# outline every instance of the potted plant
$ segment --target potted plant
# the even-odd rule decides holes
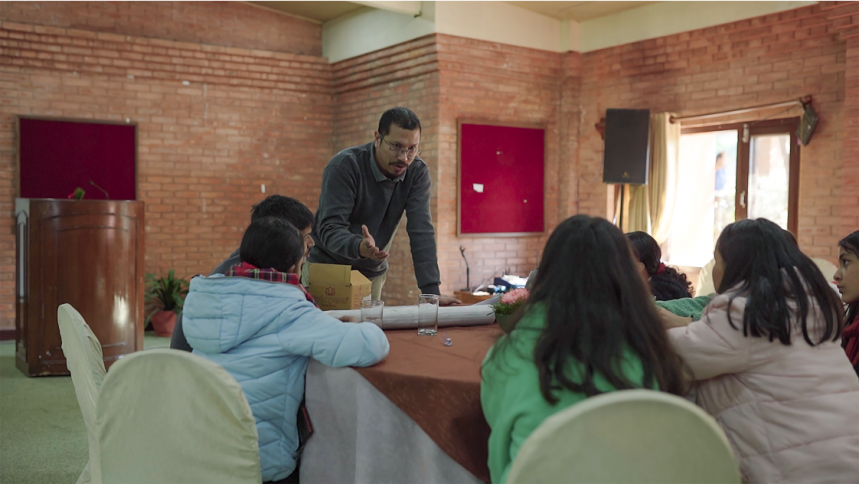
[[[182,308],[185,296],[188,292],[189,282],[183,279],[174,277],[175,270],[171,269],[166,277],[158,277],[154,274],[146,274],[146,311],[147,315],[145,325],[151,322],[156,336],[171,336],[176,322],[177,314]]]
[[[512,315],[524,305],[529,296],[529,290],[522,288],[512,290],[502,295],[500,301],[492,305],[496,321],[503,330],[508,333],[513,329],[509,327],[508,323]]]

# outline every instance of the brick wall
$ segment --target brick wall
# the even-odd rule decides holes
[[[469,119],[545,125],[548,131],[546,186],[546,221],[549,231],[564,217],[574,212],[575,169],[578,123],[579,53],[559,54],[443,35],[431,35],[332,65],[335,88],[335,119],[334,144],[337,149],[369,141],[383,110],[396,105],[408,106],[420,116],[424,129],[421,142],[422,158],[429,164],[433,181],[432,211],[436,231],[443,292],[448,294],[466,285],[465,266],[458,247],[464,246],[471,266],[473,286],[502,267],[517,273],[533,269],[546,237],[484,238],[456,238],[457,158],[457,119]],[[419,293],[414,277],[406,228],[402,224],[391,251],[390,268],[383,296],[389,305],[412,304]]]
[[[53,2],[14,2],[2,1],[0,5],[0,19],[5,22],[101,32],[179,41],[285,52],[321,56],[321,26],[315,23],[277,13],[242,2]]]
[[[844,146],[842,156],[843,164],[841,170],[835,175],[842,180],[840,216],[842,226],[838,236],[844,236],[859,228],[859,166],[859,2],[821,2],[821,9],[827,12],[828,17],[839,34],[839,38],[846,43],[846,52],[844,110]]]
[[[27,114],[138,122],[140,198],[147,202],[147,273],[176,268],[181,275],[205,272],[235,248],[246,225],[250,205],[262,198],[260,183],[271,193],[293,195],[316,209],[323,166],[336,150],[370,141],[381,113],[390,106],[407,105],[421,117],[424,128],[421,146],[433,178],[432,212],[437,231],[443,292],[448,293],[465,285],[465,272],[458,248],[465,245],[472,269],[472,285],[503,267],[522,274],[533,268],[546,237],[456,238],[456,126],[459,119],[546,125],[546,229],[575,213],[608,214],[608,189],[601,182],[603,142],[593,126],[610,106],[694,114],[780,101],[812,93],[821,121],[811,145],[802,149],[800,193],[800,244],[811,254],[833,259],[836,240],[859,226],[859,39],[854,33],[859,16],[844,13],[850,4],[831,2],[734,23],[587,53],[559,54],[443,35],[432,35],[331,65],[319,57],[321,38],[319,25],[236,3],[0,3],[0,37],[0,329],[14,326],[14,226],[12,215],[17,180],[13,162],[13,114]],[[389,304],[411,304],[417,294],[405,226],[395,239],[385,297]]]
[[[581,97],[583,114],[580,169],[582,183],[579,192],[579,207],[582,212],[605,216],[606,186],[601,183],[603,143],[592,127],[609,108],[648,108],[657,112],[675,112],[690,115],[784,101],[812,93],[815,107],[821,119],[811,143],[801,151],[799,218],[799,241],[803,250],[814,256],[835,259],[837,241],[851,226],[856,227],[856,211],[855,172],[858,158],[844,154],[846,45],[819,4],[781,13],[587,53],[582,56],[582,84]],[[842,220],[843,212],[852,204],[854,211]]]
[[[138,124],[138,197],[146,203],[146,272],[163,273],[173,267],[181,277],[207,272],[237,247],[249,219],[249,207],[263,198],[260,185],[265,184],[266,194],[279,193],[296,197],[316,209],[322,169],[331,152],[332,116],[330,67],[324,58],[290,52],[289,37],[255,33],[255,28],[305,31],[295,51],[319,50],[320,26],[286,16],[270,14],[253,7],[222,3],[211,5],[213,16],[230,15],[230,21],[218,25],[233,30],[206,30],[177,41],[125,33],[129,31],[153,35],[168,34],[194,18],[202,24],[209,14],[193,11],[203,5],[173,4],[41,4],[2,3],[4,17],[14,8],[14,15],[52,26],[5,22],[0,27],[0,213],[0,329],[14,327],[14,235],[13,206],[18,181],[13,159],[13,115],[34,115],[111,120],[129,120]],[[144,28],[129,25],[128,8],[150,8],[150,17],[163,19]],[[266,39],[279,39],[281,51],[245,48]],[[211,45],[223,36],[232,35],[225,45]],[[105,13],[109,8],[127,12],[116,16]],[[82,29],[99,27],[111,32]],[[62,20],[79,16],[80,22]],[[75,14],[76,5],[84,11]],[[244,34],[238,33],[244,21]]]
[[[569,188],[573,183],[576,154],[578,63],[579,54],[560,54],[439,34],[438,39],[441,80],[441,95],[439,121],[439,167],[437,236],[439,245],[439,262],[443,280],[442,292],[450,293],[466,285],[465,265],[458,248],[464,246],[471,270],[471,284],[476,286],[481,280],[508,268],[515,274],[526,274],[536,266],[547,236],[498,238],[478,237],[457,237],[457,119],[544,126],[547,131],[545,151],[545,204],[544,214],[547,233],[574,210],[569,206],[575,191]]]
[[[648,108],[656,112],[669,111],[689,115],[777,102],[812,94],[821,120],[810,146],[802,147],[799,220],[800,244],[810,255],[834,259],[836,241],[858,226],[856,210],[859,176],[854,139],[847,131],[859,125],[844,113],[855,113],[847,89],[856,89],[857,83],[845,73],[855,56],[839,33],[824,8],[818,5],[584,54],[556,54],[437,34],[436,38],[439,86],[437,158],[427,160],[436,168],[433,204],[444,293],[465,286],[465,266],[457,250],[464,245],[472,268],[472,284],[505,266],[521,274],[531,269],[547,237],[503,238],[456,238],[456,120],[462,118],[542,124],[550,131],[547,148],[546,223],[549,231],[562,219],[577,212],[607,216],[610,197],[601,180],[603,141],[593,126],[609,107]],[[393,275],[402,265],[410,272],[407,243],[398,237]],[[797,115],[797,111],[756,113],[745,118],[726,118],[721,121],[736,121],[760,117]],[[385,295],[415,286],[409,274],[396,289],[389,287]],[[372,95],[384,99],[388,91]],[[385,56],[385,50],[370,55]]]
[[[844,149],[842,155],[843,163],[841,172],[837,176],[842,180],[841,205],[841,231],[837,234],[840,238],[859,229],[859,32],[853,37],[847,40],[846,65],[844,120]],[[854,25],[859,26],[859,13],[853,15]]]

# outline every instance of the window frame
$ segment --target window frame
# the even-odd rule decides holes
[[[800,121],[800,117],[793,117],[770,120],[753,121],[681,128],[681,135],[720,131],[737,131],[737,149],[736,158],[737,162],[735,202],[735,220],[742,220],[748,218],[748,212],[746,197],[748,190],[751,137],[758,135],[785,134],[790,135],[788,206],[788,230],[798,237],[798,206],[801,147],[798,143],[796,131]]]

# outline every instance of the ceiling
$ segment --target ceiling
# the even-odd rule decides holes
[[[605,16],[655,3],[655,1],[508,1],[508,3],[530,11],[561,20],[573,20],[579,22]]]
[[[363,5],[347,1],[254,1],[250,3],[322,23],[365,7]]]
[[[572,20],[580,22],[620,12],[655,3],[655,1],[509,1],[508,3],[530,11],[545,15],[560,20]],[[347,1],[254,1],[250,3],[322,23],[365,7],[360,4]]]

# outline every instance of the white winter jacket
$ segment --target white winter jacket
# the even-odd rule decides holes
[[[839,343],[830,341],[814,346],[806,344],[797,323],[792,334],[792,344],[788,346],[764,337],[743,337],[742,324],[746,297],[736,297],[730,307],[732,320],[738,329],[733,329],[728,320],[730,293],[717,295],[705,309],[701,319],[681,328],[669,329],[669,338],[698,381],[697,400],[721,425],[733,446],[745,482],[761,483],[859,483],[859,381]],[[809,308],[809,331],[812,341],[818,341],[824,322],[819,307],[814,305]]]

